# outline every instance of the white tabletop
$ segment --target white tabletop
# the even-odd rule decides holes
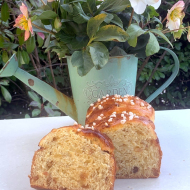
[[[186,110],[164,111],[156,111],[156,118],[155,122],[157,135],[158,135],[163,153],[161,168],[161,174],[159,178],[153,179],[128,179],[116,180],[114,190],[126,190],[130,189],[137,190],[190,190],[190,126],[189,122],[190,114],[190,109]],[[51,129],[73,124],[74,120],[66,116],[64,117],[40,118],[28,119],[0,120],[0,190],[31,190],[28,176],[30,173],[31,163],[34,152],[38,149],[38,143],[41,139],[44,136],[51,131]]]

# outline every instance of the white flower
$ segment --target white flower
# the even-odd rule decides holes
[[[175,30],[179,29],[181,24],[182,24],[182,20],[185,15],[183,11],[185,4],[183,1],[179,1],[175,4],[174,4],[170,10],[168,10],[167,18],[167,22],[166,27],[167,27],[171,30]]]
[[[142,14],[145,10],[147,5],[151,5],[152,6],[156,9],[160,6],[161,2],[161,0],[129,0],[131,4],[131,5],[136,13],[138,14]]]

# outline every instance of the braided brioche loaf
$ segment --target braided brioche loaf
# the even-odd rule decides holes
[[[32,163],[30,181],[31,187],[39,189],[62,190],[75,190],[73,189],[82,190],[112,190],[114,186],[115,174],[115,162],[113,154],[114,150],[113,145],[110,139],[104,134],[102,134],[98,131],[90,129],[86,129],[79,125],[64,127],[58,129],[54,129],[41,140],[39,144],[40,149],[35,152]]]
[[[155,128],[154,123],[149,119],[154,118],[154,113],[153,108],[143,101],[136,97],[130,96],[127,97],[128,101],[123,101],[125,97],[115,96],[115,98],[107,96],[105,99],[105,97],[90,107],[87,112],[86,126],[92,126],[101,132],[106,134],[112,141],[114,145],[115,149],[114,153],[117,167],[116,178],[150,178],[158,177],[160,173],[160,169],[161,163],[162,153],[157,136],[154,130]],[[122,100],[121,102],[116,100],[116,98]],[[130,105],[130,102],[134,102],[135,103]],[[142,101],[144,106],[141,106]]]
[[[133,96],[126,95],[123,97],[119,95],[111,95],[113,96],[106,95],[108,96],[104,96],[102,99],[98,99],[98,101],[90,105],[89,110],[88,108],[86,119],[86,123],[90,123],[94,121],[94,119],[95,119],[102,114],[105,114],[105,116],[111,115],[114,112],[118,113],[122,113],[124,111],[130,111],[140,116],[144,116],[148,118],[152,121],[154,122],[155,116],[155,112],[151,105],[137,97]]]

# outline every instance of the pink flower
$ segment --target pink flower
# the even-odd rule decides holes
[[[167,27],[171,30],[177,30],[179,29],[181,24],[182,24],[182,19],[183,19],[185,15],[183,11],[185,4],[183,1],[178,1],[177,3],[173,5],[173,6],[169,11],[168,9],[167,20],[166,27]]]
[[[145,10],[147,5],[151,5],[152,6],[156,9],[160,6],[161,2],[161,0],[129,0],[131,4],[131,5],[136,13],[138,14],[142,14]]]
[[[23,14],[19,15],[15,21],[15,25],[13,26],[20,28],[21,30],[25,30],[25,34],[24,41],[26,41],[29,37],[31,32],[32,35],[33,33],[33,32],[31,20],[28,16],[28,10],[26,6],[22,3],[22,6],[20,6],[20,9],[22,13]]]
[[[190,27],[188,27],[188,31],[187,38],[190,43]]]
[[[37,32],[38,35],[44,40],[45,39],[45,35],[41,32]]]

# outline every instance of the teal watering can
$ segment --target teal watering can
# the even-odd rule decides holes
[[[73,96],[73,98],[69,97],[55,89],[46,83],[31,75],[18,67],[18,62],[15,54],[10,59],[0,71],[0,77],[8,77],[13,75],[31,88],[46,99],[80,124],[84,125],[85,123],[86,114],[87,110],[91,103],[95,102],[99,98],[101,98],[107,94],[111,95],[115,94],[126,95],[124,94],[134,95],[135,93],[136,79],[138,60],[134,55],[130,55],[122,57],[110,57],[109,61],[101,70],[97,70],[93,67],[88,74],[82,77],[77,74],[77,68],[72,66],[71,61],[71,57],[67,57],[70,78]],[[168,80],[149,97],[147,98],[146,102],[151,102],[155,98],[173,81],[177,74],[179,70],[179,60],[174,52],[166,48],[161,47],[161,49],[167,50],[173,57],[175,64],[172,74]]]

